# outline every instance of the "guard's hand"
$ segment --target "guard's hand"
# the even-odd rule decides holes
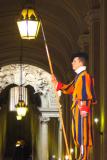
[[[86,117],[88,114],[90,110],[89,106],[86,105],[86,101],[80,101],[79,100],[78,105],[80,111],[80,115],[83,117]]]
[[[82,117],[86,117],[88,114],[88,112],[84,111],[80,111],[81,118]]]

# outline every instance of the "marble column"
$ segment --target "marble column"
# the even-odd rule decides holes
[[[42,94],[40,95],[41,101],[41,107],[44,108],[48,108],[49,107],[48,96],[44,94]]]
[[[50,119],[46,117],[42,117],[41,115],[40,120],[39,132],[39,136],[40,140],[39,138],[39,142],[38,146],[39,144],[38,148],[39,146],[39,150],[38,159],[41,160],[48,160],[49,158],[48,143],[48,123]]]
[[[100,12],[99,8],[94,8],[87,13],[86,20],[87,23],[89,28],[89,71],[94,78],[95,82],[95,87],[96,95],[98,103],[97,104],[93,109],[93,118],[97,116],[100,120],[100,111],[101,113],[100,102],[101,97],[100,90],[100,75],[101,77],[100,68],[100,37]],[[99,146],[103,147],[101,145],[97,146],[99,145],[97,144],[101,144],[100,137],[101,139],[99,132],[100,134],[100,128],[98,129],[97,130],[94,126],[94,140],[93,155],[94,159],[95,159],[99,160],[101,153],[101,148]]]
[[[101,63],[101,67],[100,67],[102,75],[101,73],[101,86],[100,90],[101,94],[101,118],[102,118],[101,124],[101,128],[102,132],[104,129],[104,133],[102,139],[102,159],[106,160],[107,158],[107,150],[106,152],[107,144],[107,69],[106,71],[107,67],[107,0],[101,0],[101,60],[100,58]]]
[[[58,159],[61,160],[62,158],[62,135],[63,137],[62,133],[63,135],[62,130],[62,125],[60,119],[57,121],[59,121],[59,125],[58,136]]]

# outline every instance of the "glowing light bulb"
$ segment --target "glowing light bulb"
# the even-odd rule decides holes
[[[98,124],[99,120],[98,118],[94,118],[95,125],[96,124]]]

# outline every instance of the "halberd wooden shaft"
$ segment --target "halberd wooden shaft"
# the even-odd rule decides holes
[[[59,102],[59,98],[58,94],[56,90],[56,86],[53,82],[54,86],[55,93],[56,95],[57,105],[59,113],[59,117],[61,122],[63,133],[65,143],[66,147],[67,154],[69,158],[69,160],[71,160],[71,156],[70,151],[68,146],[67,137],[66,135],[64,123],[62,115],[61,107]],[[51,75],[54,75],[52,64],[49,52],[48,45],[47,44],[45,35],[42,23],[41,21],[41,26],[43,35],[44,43],[45,43],[45,47],[48,59],[48,61],[50,69]]]

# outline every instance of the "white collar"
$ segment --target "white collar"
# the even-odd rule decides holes
[[[82,66],[80,67],[76,70],[74,71],[78,74],[83,71],[86,70],[86,66]]]

